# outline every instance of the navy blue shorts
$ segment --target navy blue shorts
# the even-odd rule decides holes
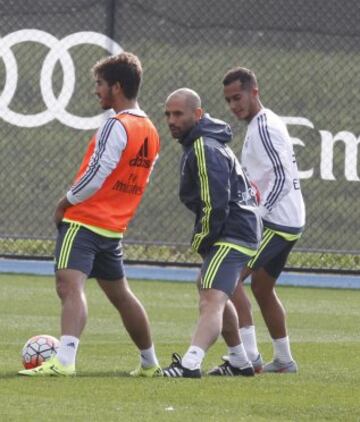
[[[122,245],[120,239],[104,237],[76,223],[70,223],[62,222],[59,227],[55,253],[55,270],[68,269],[73,269],[78,270],[84,273],[89,277],[93,277],[106,280],[116,280],[124,277],[124,271]]]
[[[234,292],[240,277],[240,273],[249,260],[250,257],[231,246],[226,244],[219,245],[216,245],[211,248],[209,253],[205,256],[201,270],[201,289],[206,289],[213,288],[224,292],[230,297]]]
[[[289,254],[297,240],[289,241],[279,235],[271,229],[265,228],[262,239],[256,255],[248,262],[248,267],[255,271],[256,270],[262,268],[273,278],[277,279],[284,268]]]

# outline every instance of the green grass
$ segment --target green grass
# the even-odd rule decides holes
[[[43,333],[59,336],[59,302],[55,294],[53,278],[0,275],[0,419],[6,421],[47,421],[51,420],[90,421],[257,421],[340,420],[353,421],[360,420],[359,396],[360,360],[359,320],[360,314],[360,291],[282,287],[277,290],[287,309],[293,351],[300,368],[298,375],[259,375],[252,379],[228,378],[214,379],[205,377],[201,380],[133,379],[126,374],[138,364],[137,352],[124,330],[115,311],[108,303],[94,281],[88,281],[89,320],[81,341],[77,366],[78,376],[73,379],[24,379],[15,375],[21,366],[21,349],[26,340],[33,335]],[[186,349],[197,317],[197,298],[195,287],[191,284],[144,281],[131,281],[131,286],[146,307],[150,317],[158,355],[163,365],[167,365],[172,351],[183,353]],[[254,307],[259,345],[265,360],[271,359],[272,351],[268,336],[256,305]],[[224,343],[220,340],[209,352],[204,362],[205,371],[217,363],[225,349]]]

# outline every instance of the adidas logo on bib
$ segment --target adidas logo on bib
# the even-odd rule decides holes
[[[137,167],[150,168],[151,164],[151,160],[148,159],[148,138],[145,138],[144,142],[139,151],[136,157],[136,158],[130,160],[129,162],[130,166],[135,167]]]

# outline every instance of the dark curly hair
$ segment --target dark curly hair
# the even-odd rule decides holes
[[[142,78],[142,66],[138,57],[130,52],[122,52],[120,54],[104,58],[95,64],[92,69],[94,76],[100,76],[110,85],[114,85],[118,81],[127,99],[134,99],[137,97]]]

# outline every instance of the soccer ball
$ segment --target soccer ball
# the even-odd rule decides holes
[[[49,335],[38,335],[29,339],[25,344],[22,350],[22,358],[23,366],[27,369],[31,369],[36,367],[40,365],[45,361],[49,359],[54,355],[55,355],[59,347],[59,340]]]

